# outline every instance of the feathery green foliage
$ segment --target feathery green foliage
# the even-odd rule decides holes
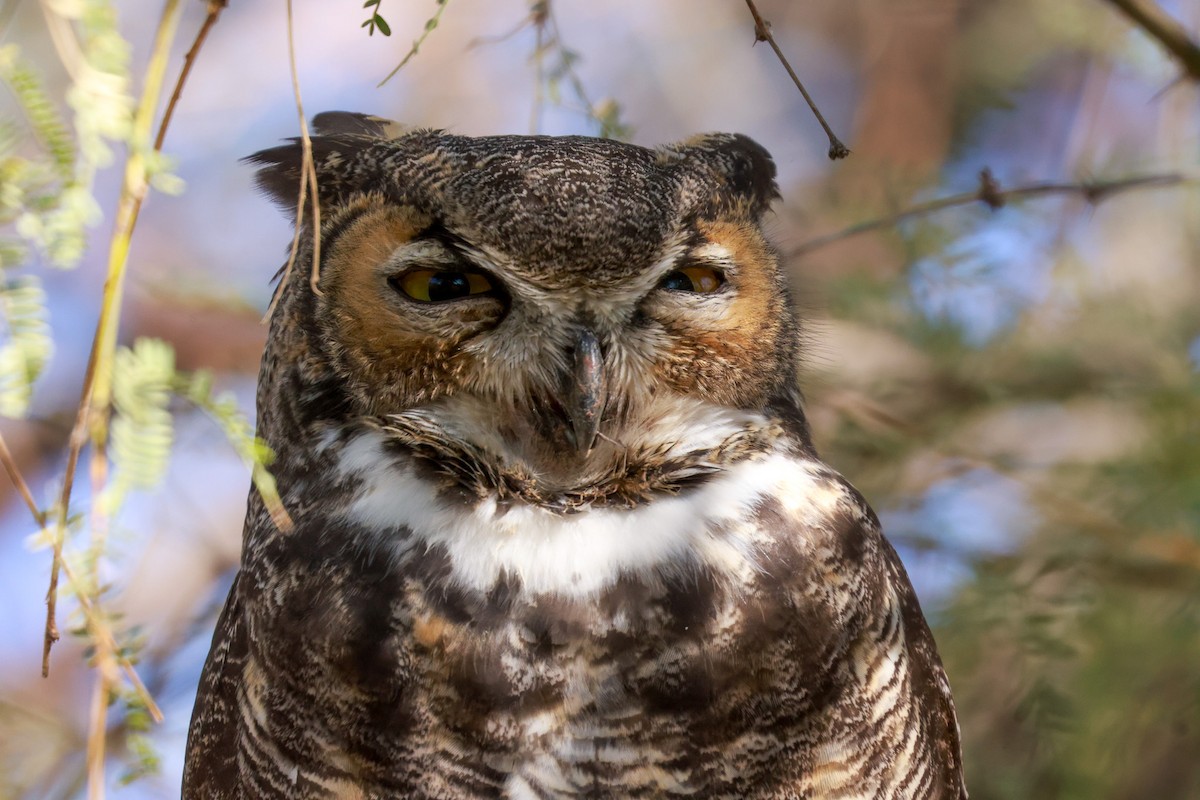
[[[275,456],[265,441],[255,435],[252,425],[238,407],[235,397],[230,392],[214,394],[212,374],[204,369],[189,375],[177,375],[175,387],[178,394],[206,412],[219,426],[234,449],[251,471],[252,480],[266,506],[278,524],[289,524],[275,481],[268,468]]]
[[[151,489],[160,483],[166,471],[174,438],[174,427],[169,405],[175,374],[174,352],[170,345],[158,339],[139,338],[131,348],[121,347],[117,349],[113,372],[113,393],[114,415],[110,425],[111,445],[110,452],[114,467],[113,489],[118,500],[130,489]]]
[[[15,45],[0,46],[0,79],[10,87],[24,113],[33,133],[44,147],[52,162],[57,175],[64,180],[69,180],[74,174],[76,156],[74,144],[66,124],[35,73],[20,59],[19,50]]]
[[[0,313],[5,335],[0,346],[0,416],[21,417],[28,411],[34,384],[52,355],[53,344],[47,319],[45,294],[37,276],[26,276],[0,285]]]

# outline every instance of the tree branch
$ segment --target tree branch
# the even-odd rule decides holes
[[[1123,13],[1136,25],[1157,42],[1179,61],[1187,76],[1194,81],[1200,81],[1200,43],[1193,39],[1181,24],[1165,12],[1152,0],[1146,4],[1138,0],[1106,0],[1113,6]]]
[[[46,514],[38,508],[30,490],[2,436],[0,436],[0,461],[14,486],[26,504],[38,525],[45,528],[46,522]]]
[[[298,210],[302,215],[304,208],[304,197],[306,189],[310,189],[312,197],[311,211],[312,223],[312,262],[309,279],[310,288],[314,295],[318,296],[322,294],[319,285],[321,258],[321,212],[319,198],[318,180],[313,157],[312,142],[302,100],[295,49],[294,21],[292,0],[287,0],[287,27],[289,54],[289,66],[301,136],[302,150],[302,170],[307,177],[307,187],[303,179],[299,188]],[[294,264],[295,256],[295,247],[289,260]],[[301,226],[298,221],[297,230]]]
[[[842,159],[849,155],[851,151],[842,143],[834,133],[784,55],[770,31],[770,23],[763,19],[752,0],[745,1],[754,19],[755,25],[755,43],[765,41],[769,44],[802,95],[827,135],[829,142],[828,157],[832,160]]]
[[[951,208],[979,202],[994,211],[1000,209],[1010,200],[1053,195],[1079,195],[1093,206],[1113,195],[1138,188],[1165,187],[1196,183],[1200,177],[1176,173],[1155,174],[1121,179],[1071,183],[1045,182],[1003,190],[988,168],[984,168],[979,174],[980,186],[974,191],[948,196],[917,205],[888,216],[858,223],[836,232],[811,239],[786,252],[787,257],[803,255],[838,241],[869,232],[892,227],[907,220],[936,213]]]
[[[438,25],[449,0],[437,0],[438,10],[427,20],[421,33],[417,39],[413,41],[410,49],[396,67],[377,84],[376,88],[381,87],[399,72],[418,52],[421,46],[432,32]]]
[[[154,150],[161,150],[169,124],[173,117],[174,111],[179,100],[185,83],[190,74],[196,58],[210,31],[217,21],[221,12],[228,5],[228,0],[209,0],[206,18],[201,27],[191,47],[185,55],[184,63],[165,111],[154,143]]]

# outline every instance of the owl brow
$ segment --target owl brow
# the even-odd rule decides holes
[[[454,256],[469,265],[481,268],[478,249],[472,245],[470,241],[461,235],[447,228],[441,220],[435,220],[411,238],[410,242],[432,241],[441,245]]]
[[[703,259],[696,256],[702,249],[713,243],[703,232],[693,219],[680,231],[679,242],[679,257],[677,261],[676,270],[681,265],[701,263]]]
[[[435,220],[414,236],[412,241],[432,240],[436,241],[457,254],[465,256],[471,249],[469,242],[463,237],[447,228],[441,220]]]
[[[727,268],[734,266],[730,259],[722,257],[715,257],[711,251],[713,245],[720,245],[703,233],[696,219],[690,219],[682,231],[681,244],[681,253],[673,267],[675,269],[692,265],[706,265]]]
[[[683,252],[676,260],[672,268],[676,270],[689,266],[705,266],[718,268],[725,271],[736,271],[737,265],[728,248],[721,242],[710,238],[697,231],[693,231],[685,242]]]
[[[686,252],[691,252],[709,242],[709,240],[702,231],[700,227],[700,220],[693,215],[686,219],[682,231],[684,235],[681,242]]]
[[[677,269],[679,264],[690,262],[692,252],[699,246],[704,244],[708,241],[698,229],[692,220],[685,220],[683,225],[671,232],[667,239],[666,246],[662,252],[662,256],[654,265],[663,272]]]

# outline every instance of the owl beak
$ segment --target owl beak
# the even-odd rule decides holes
[[[586,456],[593,449],[606,401],[606,386],[604,382],[603,355],[598,338],[592,330],[585,327],[580,329],[574,347],[572,371],[567,381],[566,392],[566,406],[571,425],[571,437],[579,453]]]

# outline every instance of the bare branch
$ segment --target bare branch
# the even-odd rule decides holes
[[[1139,0],[1106,0],[1124,14],[1136,25],[1168,51],[1168,53],[1178,60],[1189,78],[1200,82],[1200,45],[1181,24],[1165,12],[1152,0],[1144,3]]]
[[[68,442],[68,454],[64,477],[57,508],[54,533],[52,537],[52,567],[46,598],[47,607],[42,658],[42,677],[49,677],[49,660],[52,647],[60,638],[56,622],[56,611],[59,578],[62,565],[62,550],[68,519],[68,507],[73,487],[74,476],[82,448],[87,440],[87,421],[90,415],[92,387],[96,368],[96,355],[100,339],[97,329],[85,373],[80,402],[73,427]]]
[[[539,2],[535,11],[531,12],[530,18],[535,30],[535,47],[533,55],[534,67],[534,98],[531,110],[530,125],[530,134],[535,135],[540,133],[544,103],[545,81],[545,45],[546,29],[548,21],[548,4]]]
[[[33,497],[31,492],[2,436],[0,436],[0,460],[8,476],[26,504],[38,525],[44,527],[46,523],[46,514],[39,509]]]
[[[382,80],[377,84],[377,88],[381,87],[401,70],[418,52],[420,47],[426,39],[438,25],[449,0],[436,0],[438,8],[434,15],[427,20],[421,34],[412,44],[410,49],[397,66]]]
[[[89,711],[89,723],[86,746],[87,794],[88,800],[103,800],[105,780],[105,749],[107,733],[107,712],[111,690],[114,683],[114,675],[102,665],[98,665]]]
[[[538,0],[532,4],[531,11],[515,26],[502,34],[496,35],[475,37],[468,42],[466,50],[471,50],[486,45],[500,44],[508,40],[528,27],[535,25],[543,24],[546,13],[547,2],[543,0]]]
[[[297,235],[305,206],[304,202],[306,190],[311,187],[312,243],[312,262],[310,274],[310,287],[315,296],[321,294],[318,284],[320,275],[321,253],[320,245],[321,219],[317,177],[313,160],[312,143],[302,101],[295,51],[293,6],[292,1],[287,0],[287,25],[290,72],[301,134],[302,154],[301,179],[298,204]],[[285,280],[295,262],[298,239],[294,238],[288,268],[285,272]]]
[[[770,23],[764,20],[752,0],[745,1],[754,19],[755,25],[755,43],[765,41],[769,44],[808,104],[829,139],[828,157],[832,160],[842,159],[849,155],[851,151],[835,135],[812,98],[805,88],[781,50],[770,31]]]
[[[100,611],[85,593],[79,592],[77,598],[88,628],[97,644],[96,659],[104,657],[112,658],[117,668],[124,672],[128,681],[143,703],[154,721],[160,723],[164,720],[164,715],[135,669],[128,659],[116,656],[119,646],[107,622],[103,617]],[[72,584],[79,586],[80,582],[67,561],[62,561],[62,570]]]
[[[531,57],[534,67],[534,95],[530,118],[530,134],[539,134],[547,97],[551,98],[551,104],[559,109],[581,115],[597,126],[599,137],[627,140],[633,131],[621,119],[621,107],[611,98],[603,98],[598,102],[593,100],[577,68],[577,55],[567,47],[557,20],[553,0],[537,0],[531,4],[530,12],[516,30],[531,26],[535,32],[535,46]],[[565,102],[558,87],[564,83],[573,97],[574,102]]]
[[[222,10],[227,6],[228,0],[209,0],[208,5],[207,15],[191,47],[185,55],[184,64],[166,108],[154,144],[154,150],[161,150],[167,129],[172,118],[186,81],[189,76],[195,60],[211,29],[215,24]]]
[[[1177,173],[1155,174],[1114,180],[1070,183],[1045,182],[1003,190],[988,168],[979,172],[980,185],[977,190],[949,196],[917,205],[888,216],[862,222],[832,233],[809,240],[788,251],[787,257],[799,256],[819,249],[835,242],[868,232],[892,227],[907,220],[936,213],[951,208],[979,202],[994,210],[1002,208],[1009,200],[1054,195],[1078,195],[1091,204],[1097,204],[1112,195],[1139,188],[1164,187],[1198,183],[1200,177]]]

